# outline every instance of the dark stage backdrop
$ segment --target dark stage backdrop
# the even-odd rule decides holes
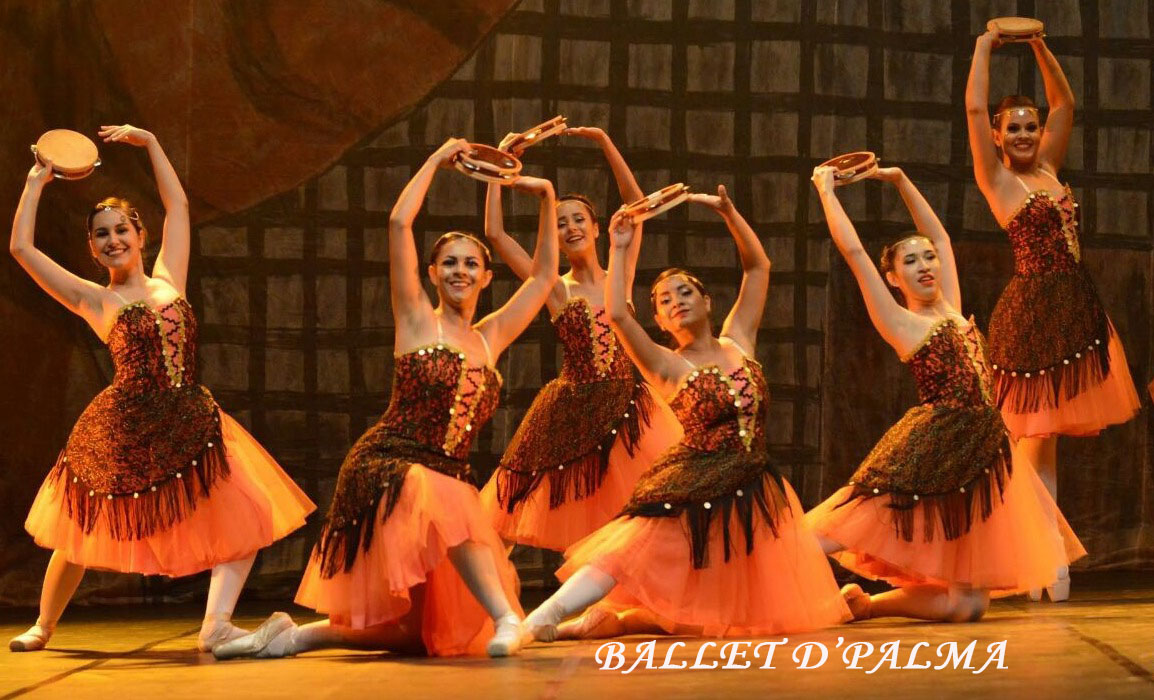
[[[723,182],[760,235],[775,265],[757,352],[772,382],[771,448],[808,507],[835,488],[914,398],[912,383],[870,326],[851,276],[832,248],[808,179],[813,165],[839,152],[868,148],[906,169],[931,200],[956,240],[968,309],[983,326],[1010,273],[1010,252],[974,185],[968,162],[962,95],[974,38],[990,15],[1021,14],[1041,17],[1078,98],[1078,121],[1065,172],[1082,204],[1086,258],[1127,348],[1133,375],[1143,383],[1150,375],[1154,192],[1151,103],[1154,2],[835,0],[804,2],[737,0],[523,0],[418,110],[397,121],[407,104],[377,82],[372,97],[398,102],[350,147],[332,138],[332,157],[252,206],[212,198],[196,230],[190,296],[202,322],[201,377],[227,411],[245,423],[324,509],[345,450],[385,407],[393,362],[385,235],[389,208],[412,172],[449,135],[489,142],[561,112],[573,123],[607,128],[648,190],[679,180],[706,191]],[[106,353],[81,323],[54,309],[9,262],[4,263],[3,363],[11,374],[0,418],[11,442],[27,446],[1,456],[0,601],[34,602],[45,558],[19,529],[24,512],[74,417],[110,376]],[[1154,503],[1150,411],[1097,439],[1062,441],[1062,506],[1091,552],[1088,567],[1146,567],[1154,561],[1148,528]],[[636,299],[648,318],[646,282],[667,265],[688,265],[700,274],[723,309],[734,299],[739,267],[725,227],[708,212],[682,207],[647,225]],[[474,461],[484,475],[491,470],[535,392],[560,367],[556,339],[544,315],[498,363],[507,380],[501,410],[480,435]],[[620,203],[598,150],[573,139],[556,139],[526,154],[527,171],[556,179],[560,191],[584,191],[606,212]],[[437,178],[417,227],[422,252],[445,229],[480,230],[484,187],[448,171]],[[246,167],[246,151],[232,147],[210,108],[199,120],[158,133],[171,152],[204,123],[219,129],[220,139],[199,141],[209,162],[229,161],[212,171],[181,164],[183,174],[219,194],[218,175],[241,189],[276,174]],[[843,200],[870,245],[910,225],[899,198],[875,182],[842,189]],[[317,532],[316,518],[308,528],[263,552],[251,583],[256,593],[274,597],[289,593]],[[89,600],[176,598],[200,593],[202,578],[181,582],[99,575],[82,592]],[[228,63],[261,86],[261,114],[292,122],[302,102],[283,99],[301,65],[281,67],[273,89],[260,82],[267,71],[243,69],[266,54],[233,46]],[[1005,47],[993,61],[992,95],[1023,91],[1042,99],[1041,81],[1023,47]],[[386,51],[373,67],[412,79],[441,54],[410,40],[402,72]],[[506,198],[507,226],[523,235],[536,230],[532,203],[512,192]],[[527,550],[517,556],[527,586],[551,582],[552,559]],[[286,37],[334,30],[290,22],[238,40],[292,44]],[[45,230],[57,253],[85,272],[81,238]],[[192,90],[151,106],[157,117],[203,107]],[[311,138],[303,127],[259,148],[291,154]],[[483,311],[516,287],[510,271],[501,265]],[[27,170],[27,153],[5,148],[0,163],[9,175]],[[18,140],[25,149],[41,125],[64,125],[46,109]],[[58,225],[78,232],[85,201],[76,199]],[[142,154],[103,149],[107,159],[140,169]],[[103,176],[86,184],[92,197],[116,190],[118,180]],[[345,117],[333,104],[307,113],[322,125]],[[9,201],[0,212],[10,217],[19,182],[8,176]],[[497,2],[470,27],[487,30]],[[365,74],[362,53],[345,70]],[[467,31],[452,45],[472,46]],[[339,70],[324,85],[342,84]]]

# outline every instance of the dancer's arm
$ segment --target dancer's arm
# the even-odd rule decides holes
[[[991,199],[1005,170],[998,158],[989,112],[989,66],[991,50],[998,44],[997,35],[991,30],[977,37],[966,90],[966,110],[969,139],[973,160],[974,173],[979,187],[987,199]]]
[[[17,207],[12,227],[10,242],[10,253],[42,289],[71,311],[83,317],[94,328],[99,326],[102,309],[103,288],[70,272],[58,264],[35,246],[35,224],[38,206],[44,186],[53,179],[52,165],[49,161],[44,167],[37,163],[29,171],[24,189]]]
[[[736,209],[724,186],[720,184],[717,189],[718,195],[693,194],[689,196],[689,202],[703,204],[717,212],[724,220],[736,244],[743,272],[742,281],[737,298],[722,327],[721,334],[734,340],[748,353],[752,353],[756,345],[757,333],[765,306],[769,282],[771,263],[758,237],[743,217]]]
[[[122,143],[147,149],[165,214],[161,243],[157,259],[153,269],[153,276],[163,279],[176,289],[182,296],[186,293],[190,247],[190,223],[187,197],[176,172],[154,134],[145,130],[127,124],[118,126],[102,126],[98,133],[106,143]]]
[[[389,222],[389,263],[391,303],[397,329],[397,345],[409,345],[403,339],[419,334],[421,324],[431,316],[433,306],[421,286],[418,259],[412,226],[438,168],[449,167],[455,155],[470,151],[468,141],[453,138],[448,140],[430,156],[404,188],[392,210]]]
[[[548,180],[531,177],[519,177],[510,185],[515,189],[531,194],[539,198],[539,222],[535,252],[528,274],[519,288],[505,304],[479,322],[476,328],[484,334],[495,357],[514,341],[532,321],[558,283],[558,238],[555,208],[556,202],[553,186]]]
[[[1038,157],[1040,164],[1049,168],[1054,176],[1063,165],[1074,121],[1075,98],[1065,74],[1057,60],[1045,44],[1042,38],[1030,42],[1042,75],[1049,110],[1040,144]]]
[[[486,196],[484,233],[486,238],[497,254],[510,268],[519,279],[524,280],[528,278],[532,269],[533,259],[515,239],[508,234],[504,226],[502,206],[502,186],[495,183],[488,183]]]
[[[647,381],[665,394],[680,377],[686,365],[676,354],[652,341],[648,334],[634,317],[627,298],[626,280],[628,276],[626,266],[628,250],[640,224],[635,224],[619,210],[610,221],[610,247],[609,266],[606,284],[606,307],[612,327],[627,353]]]
[[[887,342],[902,354],[915,342],[918,328],[910,317],[914,315],[899,304],[895,299],[862,244],[855,228],[845,212],[836,195],[834,181],[834,169],[830,167],[819,167],[814,170],[813,183],[819,194],[832,239],[854,275],[865,302],[868,314],[875,327]]]
[[[956,266],[956,261],[950,238],[935,212],[915,185],[899,167],[878,168],[874,178],[895,184],[908,210],[919,233],[926,236],[935,246],[941,266],[941,289],[946,300],[956,309],[960,311],[962,301]]]

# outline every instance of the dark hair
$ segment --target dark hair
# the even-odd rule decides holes
[[[598,217],[596,209],[591,201],[584,195],[577,193],[569,193],[563,195],[557,199],[557,206],[566,201],[575,201],[583,205],[587,210],[594,223],[597,223]]]
[[[483,261],[483,267],[487,270],[492,268],[492,255],[487,245],[474,235],[465,232],[455,231],[451,231],[445,233],[437,239],[430,252],[429,263],[434,265],[442,248],[449,243],[456,240],[466,240],[473,243],[480,249]]]
[[[111,196],[105,198],[93,206],[86,218],[86,232],[91,237],[95,216],[103,212],[115,209],[120,211],[126,216],[142,239],[142,249],[147,244],[147,231],[143,224],[142,219],[137,209],[125,198]]]
[[[885,278],[886,274],[895,270],[894,259],[901,244],[915,238],[925,239],[933,247],[932,241],[924,234],[916,230],[907,232],[883,246],[879,259],[879,268],[884,281],[899,304],[906,305],[906,301],[903,292],[898,288],[890,284]]]
[[[663,281],[671,277],[678,276],[684,276],[692,286],[696,288],[703,297],[707,295],[704,284],[694,275],[686,270],[681,268],[667,268],[658,275],[652,283],[650,292],[652,305],[656,308],[656,287]]]
[[[991,122],[993,128],[1000,128],[1001,119],[1002,115],[1014,109],[1019,108],[1030,109],[1039,114],[1039,108],[1030,97],[1022,95],[1010,95],[1003,98],[998,104],[992,117]]]

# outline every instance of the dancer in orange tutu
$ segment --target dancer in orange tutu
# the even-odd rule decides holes
[[[684,428],[684,437],[641,478],[623,514],[569,549],[558,577],[565,581],[560,590],[525,619],[526,633],[536,639],[600,637],[639,632],[732,636],[761,635],[810,630],[839,623],[851,617],[816,538],[802,523],[802,510],[788,482],[776,472],[767,455],[766,423],[769,399],[766,379],[753,354],[768,287],[770,262],[754,233],[719,186],[717,196],[691,195],[691,202],[707,205],[721,215],[736,241],[744,272],[739,295],[717,338],[713,335],[709,316],[712,302],[700,281],[682,269],[666,270],[655,282],[652,293],[658,324],[676,340],[676,351],[655,344],[630,313],[626,298],[627,254],[636,232],[620,211],[611,223],[612,241],[607,296],[611,322],[624,347],[651,385],[664,394]],[[602,601],[578,620],[558,626],[562,620]]]
[[[979,620],[987,608],[990,594],[1010,594],[1049,584],[1056,570],[1085,553],[1027,460],[1014,461],[1009,436],[994,404],[983,339],[974,322],[961,314],[961,294],[949,236],[921,194],[899,168],[882,168],[874,177],[896,184],[918,230],[883,248],[880,274],[869,258],[835,194],[833,168],[818,167],[813,176],[834,241],[857,280],[873,324],[915,376],[921,401],[884,435],[846,485],[806,515],[829,553],[846,567],[866,577],[886,580],[899,588],[869,598],[856,583],[844,589],[856,619],[890,616],[949,621]],[[903,303],[896,301],[887,284],[898,291]],[[1055,521],[1063,537],[1054,537]]]
[[[111,197],[97,204],[87,216],[88,240],[93,258],[111,274],[107,288],[77,277],[47,257],[33,244],[36,212],[43,187],[53,179],[51,163],[32,167],[14,220],[10,251],[39,285],[70,310],[83,318],[109,347],[116,372],[112,384],[97,395],[82,414],[33,504],[25,526],[39,546],[54,550],[45,576],[37,624],[9,643],[12,651],[32,651],[44,648],[86,568],[180,577],[212,568],[205,618],[197,643],[202,651],[247,633],[231,625],[230,617],[257,551],[301,526],[315,506],[244,429],[222,412],[207,389],[196,382],[196,318],[184,297],[190,246],[189,208],[179,179],[154,135],[128,125],[102,127],[104,141],[145,147],[150,157],[166,214],[161,247],[151,277],[145,274],[142,256],[148,234],[137,211],[125,200]]]
[[[1050,112],[1043,130],[1038,109],[1027,96],[1010,96],[1002,100],[990,122],[988,107],[990,52],[1001,43],[995,32],[987,32],[977,38],[966,96],[968,128],[976,180],[994,216],[1009,236],[1015,259],[1015,274],[995,306],[989,325],[990,355],[995,382],[995,400],[1011,433],[1018,438],[1052,496],[1057,499],[1057,435],[1092,436],[1107,426],[1128,421],[1140,407],[1121,342],[1081,259],[1078,206],[1069,187],[1058,182],[1057,173],[1064,161],[1074,120],[1074,96],[1060,66],[1041,38],[1030,42],[1042,75]],[[1051,594],[1060,600],[1068,596],[1069,578],[1060,576]]]
[[[280,657],[325,647],[384,649],[441,656],[484,653],[502,657],[518,650],[520,619],[516,574],[481,504],[466,460],[476,434],[497,408],[501,379],[493,366],[494,359],[532,322],[558,278],[553,186],[548,181],[524,176],[511,185],[540,199],[540,222],[536,251],[523,284],[505,305],[475,324],[473,319],[481,292],[493,278],[488,249],[473,236],[450,231],[434,244],[427,273],[438,294],[436,308],[422,289],[412,226],[438,168],[450,166],[456,156],[470,151],[468,142],[452,138],[433,153],[405,188],[392,211],[389,229],[390,280],[397,350],[391,401],[383,417],[356,442],[342,464],[332,505],[295,600],[330,617],[298,628],[285,613],[276,613],[251,635],[215,649],[216,657]]]
[[[482,500],[499,533],[508,542],[561,551],[615,517],[627,501],[638,478],[664,450],[680,439],[680,427],[664,402],[655,401],[649,386],[640,380],[610,326],[604,307],[605,274],[595,251],[599,228],[593,205],[581,195],[566,195],[558,199],[556,214],[560,245],[571,266],[549,295],[547,305],[565,354],[560,375],[541,389],[508,446],[500,465],[482,491]],[[531,258],[504,229],[499,185],[489,185],[486,212],[486,237],[518,276],[525,279],[531,271]],[[629,203],[644,196],[624,160],[604,130],[579,126],[564,133],[591,139],[600,144],[615,175],[622,199]],[[625,254],[629,278],[625,287],[630,290],[641,238],[637,235]]]

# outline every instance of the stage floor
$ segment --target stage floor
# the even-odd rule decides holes
[[[626,665],[618,671],[601,670],[593,658],[601,642],[537,644],[511,659],[417,659],[362,652],[322,651],[287,660],[219,662],[194,650],[201,611],[189,606],[71,609],[46,652],[15,654],[0,649],[0,698],[164,698],[168,700],[218,698],[314,697],[495,698],[748,698],[751,693],[787,697],[1117,697],[1154,696],[1154,574],[1096,575],[1076,575],[1073,599],[1064,604],[1030,603],[1022,597],[996,602],[981,623],[948,625],[879,620],[793,637],[775,650],[772,670],[763,670],[765,648],[752,660],[752,644],[737,648],[753,666],[744,670],[725,669],[716,647],[705,647],[702,663],[719,662],[714,670],[646,670],[642,661],[632,673],[622,674],[637,658],[636,648],[646,637],[624,637]],[[913,664],[942,663],[936,652],[940,644],[957,641],[959,652],[975,639],[972,668],[904,669],[916,643],[925,642]],[[658,638],[653,666],[661,666],[671,645],[681,640],[670,661],[691,665],[707,640]],[[805,642],[821,643],[830,651],[827,662],[814,670],[799,670],[791,654]],[[0,638],[5,640],[25,629],[34,612],[7,610],[0,612]],[[860,670],[847,669],[843,654],[848,643],[870,642],[876,649],[859,661]],[[238,622],[256,625],[269,608],[241,603]],[[1006,639],[1003,669],[995,662],[976,674],[988,658],[987,646]],[[880,645],[900,641],[895,670],[888,659],[871,675],[883,655]],[[821,653],[812,645],[811,666]]]

